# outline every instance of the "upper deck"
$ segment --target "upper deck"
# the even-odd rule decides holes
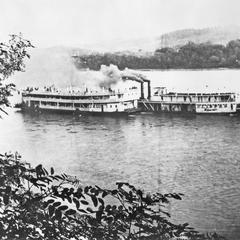
[[[38,101],[44,100],[48,100],[54,102],[69,102],[73,101],[82,102],[99,102],[97,103],[112,102],[126,101],[130,100],[137,99],[141,96],[140,95],[139,91],[135,88],[130,88],[123,92],[123,91],[104,90],[100,91],[76,91],[72,90],[68,91],[62,91],[53,89],[49,90],[39,90],[23,91],[22,95],[25,100],[30,99]]]
[[[170,103],[199,103],[220,102],[240,102],[240,95],[239,93],[231,92],[224,92],[206,93],[208,92],[202,93],[194,93],[188,92],[190,93],[184,92],[186,93],[169,92],[164,88],[157,88],[157,90],[151,98],[150,101],[154,101]]]

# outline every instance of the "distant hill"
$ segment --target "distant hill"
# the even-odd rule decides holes
[[[225,44],[230,41],[240,38],[240,26],[229,26],[225,27],[206,28],[200,29],[184,29],[171,32],[158,36],[159,37],[150,36],[146,38],[132,39],[118,39],[105,42],[101,42],[94,44],[82,46],[82,48],[86,47],[89,49],[93,49],[97,51],[105,52],[126,51],[142,53],[156,50],[157,48],[166,47],[171,47],[180,46],[185,44],[191,41],[195,43],[204,43],[209,42],[214,44],[218,43],[221,44]]]
[[[240,26],[229,26],[227,27],[206,28],[202,29],[188,29],[180,30],[164,34],[158,38],[159,45],[158,46],[159,48],[164,47],[171,47],[180,46],[184,45],[190,41],[196,43],[204,43],[209,42],[213,44],[221,44],[225,45],[228,42],[232,40],[240,39]]]

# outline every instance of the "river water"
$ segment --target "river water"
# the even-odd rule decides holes
[[[79,177],[84,184],[97,184],[101,186],[113,187],[116,181],[126,181],[151,192],[159,191],[164,192],[180,192],[185,194],[182,201],[172,202],[169,208],[173,220],[180,223],[187,222],[192,226],[203,232],[210,232],[215,231],[236,240],[240,238],[240,122],[240,117],[190,115],[186,116],[163,114],[140,114],[135,116],[121,117],[85,116],[76,119],[70,115],[48,114],[34,116],[17,112],[10,112],[9,116],[5,116],[0,122],[0,152],[12,150],[20,152],[24,159],[34,165],[41,163],[47,167],[53,166],[58,171]],[[164,80],[164,76],[169,75],[181,76],[182,71],[166,73],[146,72],[154,80],[152,85],[156,84],[157,78]],[[191,85],[192,77],[198,75],[196,71],[190,71],[189,85],[178,83],[174,85],[183,89]],[[237,88],[237,71],[230,72],[232,74]],[[205,89],[205,81],[195,83]],[[212,71],[204,71],[199,74],[206,74],[214,75]],[[225,69],[216,75],[228,75]],[[171,79],[165,82],[171,87]],[[208,81],[208,87],[210,88],[212,81]],[[212,80],[217,82],[216,76]],[[221,82],[223,89],[225,84]],[[232,83],[227,87],[232,87]]]

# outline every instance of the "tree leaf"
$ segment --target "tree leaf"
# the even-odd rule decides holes
[[[84,213],[88,213],[83,209],[79,209],[78,211]]]
[[[89,205],[89,203],[87,201],[83,200],[80,201],[80,202],[85,205]]]
[[[57,207],[61,205],[61,202],[54,202],[53,205],[55,207]]]
[[[84,189],[84,193],[87,194],[88,194],[89,187],[87,185]]]
[[[68,196],[66,197],[69,203],[72,203],[72,198]]]
[[[80,204],[78,199],[74,198],[73,197],[73,201],[75,204],[77,209],[81,208],[80,207]]]
[[[94,212],[89,206],[86,210],[91,213],[93,213]]]
[[[104,200],[100,198],[98,198],[98,200],[104,207]]]
[[[170,195],[172,196],[172,197],[178,200],[182,200],[181,196],[175,193]]]
[[[98,203],[97,197],[93,195],[91,195],[91,198],[95,207],[97,207]]]
[[[70,209],[66,211],[65,214],[66,215],[71,215],[76,214],[76,210]]]
[[[64,211],[65,210],[69,208],[67,207],[69,206],[63,205],[59,207],[58,206],[58,210]]]
[[[53,214],[55,209],[53,205],[50,205],[49,208],[48,207],[50,217],[52,217]]]
[[[118,190],[114,189],[116,190],[112,190],[111,192],[114,196],[115,195],[118,193]]]
[[[45,202],[46,208],[49,204],[54,203],[54,200],[53,199],[49,199],[49,200]]]
[[[102,196],[102,198],[106,197],[108,194],[108,192],[107,191],[103,191]]]

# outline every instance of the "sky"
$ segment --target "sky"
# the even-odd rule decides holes
[[[80,46],[86,44],[91,44],[119,39],[125,40],[159,36],[164,33],[176,30],[188,28],[199,28],[236,25],[240,22],[240,13],[239,15],[240,4],[240,0],[0,0],[0,41],[6,40],[9,34],[22,32],[24,37],[32,41],[36,47],[47,47],[59,45],[70,46]]]

